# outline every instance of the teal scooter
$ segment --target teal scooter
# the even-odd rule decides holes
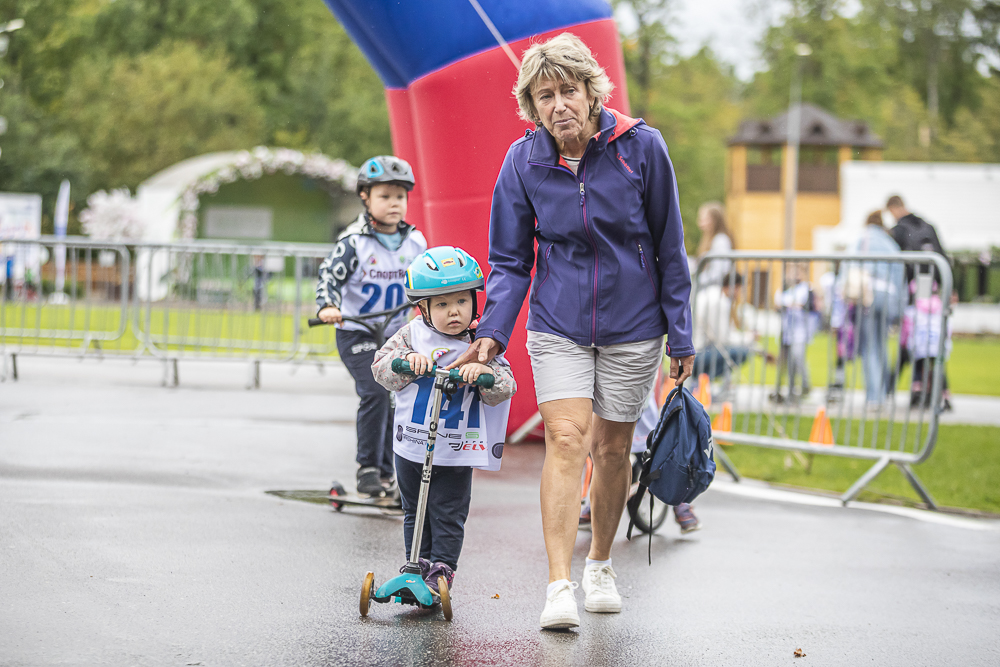
[[[431,609],[440,604],[445,620],[452,620],[451,600],[447,582],[443,576],[438,578],[439,594],[435,594],[423,580],[418,562],[425,518],[439,417],[442,405],[442,396],[452,396],[462,380],[459,369],[443,370],[434,365],[426,375],[435,379],[431,396],[432,404],[427,443],[415,518],[415,528],[411,544],[410,557],[401,574],[387,581],[375,590],[373,572],[368,572],[365,576],[361,592],[359,609],[362,617],[367,616],[371,601],[382,603],[394,602],[409,605],[414,605],[422,609]],[[414,375],[410,364],[402,359],[394,359],[391,366],[393,372]],[[496,377],[490,374],[482,374],[474,384],[487,389],[493,386]]]

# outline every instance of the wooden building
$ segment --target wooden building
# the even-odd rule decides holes
[[[738,249],[749,250],[784,250],[785,191],[788,180],[788,112],[769,119],[742,121],[736,135],[729,139],[726,168],[726,209]],[[794,250],[813,250],[813,229],[819,226],[837,226],[840,222],[840,165],[848,160],[880,160],[883,143],[864,122],[843,120],[812,104],[802,103],[801,115],[799,165],[794,227]]]

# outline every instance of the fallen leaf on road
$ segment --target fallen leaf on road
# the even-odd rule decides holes
[[[799,648],[794,651],[794,657],[798,658],[802,657],[806,657],[806,653],[800,648]]]
[[[500,597],[498,593],[493,596],[492,595],[492,599],[499,599]]]

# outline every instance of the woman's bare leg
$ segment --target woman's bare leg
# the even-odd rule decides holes
[[[608,560],[611,556],[611,548],[626,503],[631,482],[631,469],[629,455],[635,422],[613,422],[593,415],[593,441],[591,449],[594,466],[590,492],[591,508],[592,543],[588,557],[594,560]]]
[[[538,406],[545,425],[546,454],[543,466],[540,490],[543,532],[549,565],[549,582],[570,578],[571,563],[578,530],[581,494],[581,480],[584,463],[591,446],[592,400],[583,398],[571,398],[544,402]]]

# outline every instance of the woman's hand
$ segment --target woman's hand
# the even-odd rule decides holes
[[[342,314],[340,310],[333,306],[327,306],[320,310],[317,317],[324,322],[330,324],[338,324],[342,323]]]
[[[477,380],[480,375],[488,374],[493,375],[492,371],[489,366],[477,363],[469,363],[460,367],[460,371],[463,381],[468,384],[472,384]]]
[[[415,352],[406,355],[405,359],[410,365],[412,371],[415,375],[419,376],[423,375],[433,366],[433,362],[425,356]]]
[[[446,370],[458,367],[474,362],[481,364],[488,364],[501,350],[501,346],[496,340],[486,337],[476,339],[472,344],[467,351],[460,356],[457,360],[445,367]]]
[[[669,376],[676,380],[676,385],[680,385],[688,378],[692,376],[695,356],[691,355],[683,358],[671,358]]]

